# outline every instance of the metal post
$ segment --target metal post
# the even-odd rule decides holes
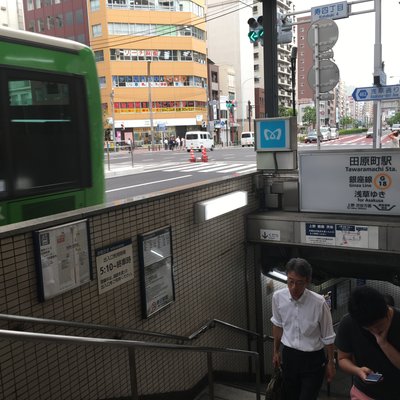
[[[293,116],[296,116],[296,94],[295,90],[296,78],[296,65],[297,51],[297,47],[293,46],[291,50],[291,65],[292,95],[292,104]]]
[[[115,115],[114,98],[114,91],[112,88],[110,95],[110,100],[112,108],[113,129],[113,138],[114,148],[114,152],[116,152],[116,141],[115,124]]]
[[[265,34],[264,35],[264,84],[265,90],[264,92],[266,117],[278,117],[278,88],[277,65],[277,0],[270,0],[268,1],[263,1],[263,25]]]
[[[375,33],[374,56],[374,77],[380,76],[382,72],[382,55],[381,32],[381,0],[374,0],[375,16]],[[381,106],[380,101],[374,101],[373,110],[374,119],[373,134],[373,147],[374,149],[378,147],[378,139],[379,141],[379,147],[381,147]]]
[[[320,92],[320,69],[319,64],[320,66],[319,59],[319,28],[318,24],[314,24],[314,56],[315,78],[315,97],[316,121],[317,143],[317,149],[320,150]]]
[[[249,127],[249,131],[251,131],[251,125],[252,109],[251,102],[252,101],[248,100],[248,113]]]
[[[208,376],[209,396],[210,400],[214,400],[214,382],[213,373],[212,358],[212,354],[211,352],[207,352],[207,358]]]
[[[138,390],[137,383],[136,360],[135,362],[135,349],[133,348],[129,348],[128,351],[129,362],[130,372],[131,393],[132,400],[139,400]]]
[[[154,144],[155,144],[154,140],[154,136],[153,117],[152,98],[151,88],[150,75],[150,69],[151,61],[147,61],[147,72],[148,92],[149,112],[150,122],[151,138],[151,142],[152,150],[154,150]]]

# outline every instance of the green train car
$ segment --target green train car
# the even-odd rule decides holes
[[[0,218],[0,226],[102,203],[104,198],[103,136],[102,115],[99,84],[93,52],[89,47],[73,41],[0,27]]]

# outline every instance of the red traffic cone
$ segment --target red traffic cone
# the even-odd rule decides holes
[[[203,147],[202,152],[202,156],[201,158],[202,162],[208,162],[208,158],[206,150],[206,147]]]
[[[192,146],[190,152],[190,157],[189,161],[192,162],[196,162],[196,157],[195,159],[194,150]]]

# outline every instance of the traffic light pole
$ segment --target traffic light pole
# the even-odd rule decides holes
[[[277,0],[263,0],[263,16],[264,38],[264,84],[265,110],[266,114],[265,117],[278,117],[278,88],[277,65]]]

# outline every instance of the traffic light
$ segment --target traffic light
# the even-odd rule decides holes
[[[263,44],[264,31],[263,24],[263,16],[259,16],[257,19],[251,18],[248,21],[249,27],[249,31],[248,36],[250,40],[250,43],[257,43],[259,40],[262,46]]]
[[[277,42],[278,44],[282,44],[291,43],[293,38],[292,31],[293,26],[292,21],[290,18],[279,13],[277,15]]]

